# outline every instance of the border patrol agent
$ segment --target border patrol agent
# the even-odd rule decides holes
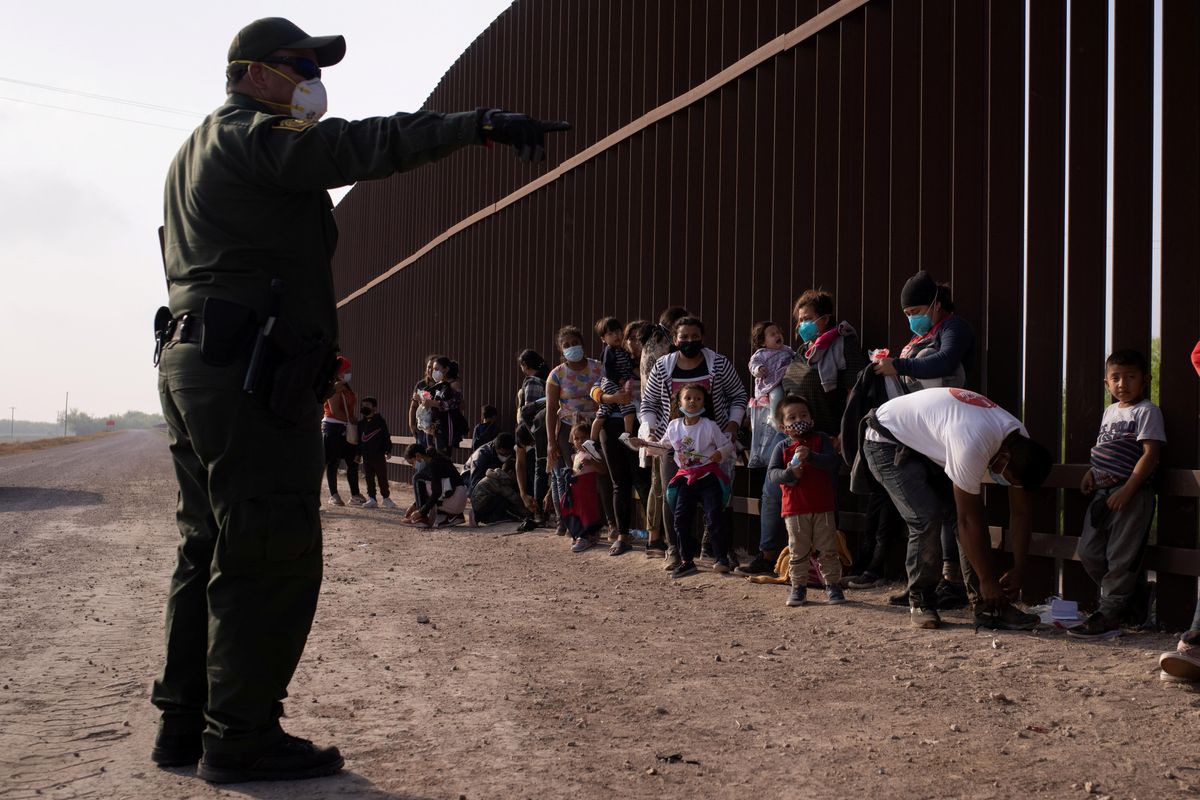
[[[160,767],[199,764],[198,775],[211,782],[308,778],[335,773],[344,763],[338,750],[285,734],[279,723],[283,700],[311,628],[322,578],[322,545],[318,494],[323,466],[319,408],[331,385],[337,346],[337,321],[330,260],[338,237],[327,189],[385,176],[441,158],[468,144],[511,144],[522,159],[539,160],[544,156],[544,132],[569,129],[567,123],[543,122],[495,109],[449,114],[422,112],[359,120],[321,119],[327,105],[320,70],[342,60],[346,47],[343,36],[310,36],[286,19],[266,17],[238,32],[228,52],[227,101],[198,126],[174,158],[165,185],[165,227],[160,231],[169,300],[156,321],[159,388],[178,484],[177,522],[182,535],[166,608],[166,660],[151,699],[162,712],[152,758]]]

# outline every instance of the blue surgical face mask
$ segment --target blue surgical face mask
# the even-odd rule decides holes
[[[415,461],[414,467],[415,471],[420,472],[424,470],[428,465],[428,460],[423,459]]]
[[[569,363],[574,363],[580,361],[584,358],[584,351],[582,345],[575,345],[562,350],[564,359]]]
[[[910,329],[913,333],[919,336],[923,336],[929,332],[933,324],[931,312],[932,308],[931,303],[926,313],[922,314],[912,315],[908,317]]]
[[[1004,477],[1002,473],[997,473],[989,467],[988,472],[993,482],[998,485],[1004,487],[1011,487],[1013,484]]]
[[[696,411],[690,411],[681,407],[680,410],[687,418],[695,418],[700,416],[704,413],[704,409]]]
[[[819,329],[817,323],[811,320],[807,320],[800,323],[797,329],[797,333],[803,341],[810,342],[816,339],[819,335]]]

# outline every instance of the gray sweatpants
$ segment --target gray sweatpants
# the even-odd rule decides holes
[[[1100,587],[1101,597],[1098,611],[1111,618],[1118,618],[1123,614],[1140,578],[1144,553],[1155,508],[1155,495],[1149,487],[1141,487],[1120,511],[1112,511],[1104,504],[1119,485],[1096,491],[1085,515],[1082,533],[1078,546],[1078,554],[1087,573]]]

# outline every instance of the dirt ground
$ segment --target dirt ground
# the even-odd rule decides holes
[[[785,608],[785,589],[705,573],[675,583],[639,552],[612,559],[602,547],[576,556],[551,532],[511,535],[503,528],[427,533],[401,526],[398,512],[349,508],[326,509],[326,579],[314,631],[286,702],[289,731],[343,749],[348,765],[340,776],[300,783],[210,787],[188,770],[159,770],[148,761],[156,716],[146,696],[161,659],[161,617],[176,537],[172,516],[175,492],[163,433],[145,430],[0,460],[0,798],[77,798],[512,798],[1077,797],[1152,798],[1189,795],[1200,787],[1200,693],[1158,681],[1155,656],[1175,642],[1167,635],[1131,635],[1100,643],[1080,643],[1055,632],[976,634],[959,613],[943,631],[913,631],[903,611],[885,605],[889,588],[854,593],[846,606]]]

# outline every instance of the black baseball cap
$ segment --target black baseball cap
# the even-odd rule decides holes
[[[235,35],[228,52],[228,62],[245,60],[256,61],[265,58],[273,52],[283,49],[310,49],[314,51],[319,66],[326,67],[336,64],[345,56],[346,47],[343,35],[319,36],[310,36],[289,20],[278,17],[270,17],[257,20],[244,27]]]

